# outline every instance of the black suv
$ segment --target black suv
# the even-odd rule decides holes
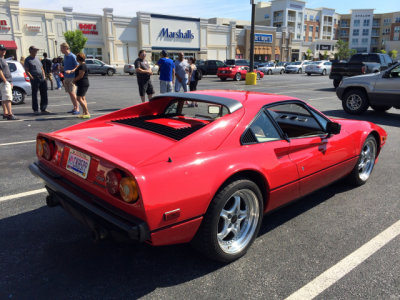
[[[218,60],[198,60],[200,61],[196,61],[197,71],[198,69],[201,73],[201,75],[216,75],[217,73],[218,68],[223,67],[225,67],[225,65],[222,61]]]

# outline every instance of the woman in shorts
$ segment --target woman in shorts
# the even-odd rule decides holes
[[[87,119],[91,118],[87,107],[87,103],[85,95],[89,87],[88,72],[88,70],[85,61],[86,57],[84,53],[80,53],[76,55],[77,63],[78,61],[79,65],[75,70],[75,78],[73,82],[77,87],[77,100],[80,105],[81,105],[83,114],[78,116],[80,118]]]

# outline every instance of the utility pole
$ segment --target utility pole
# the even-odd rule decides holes
[[[246,85],[256,85],[257,77],[257,73],[252,71],[254,71],[254,44],[255,36],[254,32],[255,22],[255,9],[256,5],[255,0],[250,0],[250,4],[252,5],[251,28],[250,39],[250,68],[246,75]]]

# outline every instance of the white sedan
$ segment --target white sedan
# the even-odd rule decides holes
[[[316,61],[311,64],[307,65],[305,68],[305,74],[306,72],[309,77],[312,74],[319,74],[324,76],[325,75],[330,74],[331,70],[332,63],[330,61],[324,60],[326,61]]]
[[[256,69],[262,72],[266,75],[277,74],[277,73],[282,74],[284,73],[285,69],[285,67],[281,64],[269,63]]]

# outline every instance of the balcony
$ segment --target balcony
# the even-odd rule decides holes
[[[273,23],[274,22],[283,22],[283,17],[274,17]]]
[[[324,22],[324,24],[322,25],[327,26],[331,26],[334,24],[331,22]]]
[[[350,28],[349,23],[345,22],[347,23],[343,22],[341,22],[340,25],[341,28],[349,28],[349,26]]]
[[[289,26],[288,28],[288,32],[295,32],[295,27],[293,27]]]
[[[349,33],[340,33],[340,37],[343,38],[348,38],[349,37]]]
[[[288,22],[296,22],[296,17],[290,16],[288,16]]]
[[[380,36],[378,31],[372,31],[371,34],[372,37],[379,37]]]
[[[377,23],[373,22],[372,27],[380,27],[380,23]]]
[[[323,36],[331,36],[332,34],[332,32],[330,32],[324,31],[323,34]]]

